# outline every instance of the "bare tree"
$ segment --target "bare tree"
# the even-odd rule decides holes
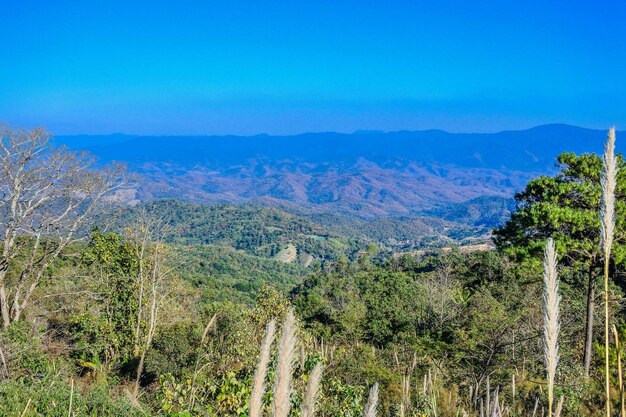
[[[155,239],[156,229],[161,223],[149,215],[143,206],[138,210],[137,219],[134,227],[130,227],[126,229],[126,234],[134,249],[138,264],[137,282],[138,288],[138,302],[136,326],[134,336],[134,356],[140,355],[140,342],[144,309],[144,299],[146,291],[146,269],[148,262],[148,256],[149,244]]]
[[[455,298],[458,297],[462,288],[459,281],[454,277],[454,268],[452,262],[447,257],[443,257],[441,263],[438,268],[423,281],[422,285],[424,289],[427,301],[428,314],[430,323],[435,326],[438,331],[442,331],[446,325],[460,314],[461,307]]]
[[[52,146],[49,134],[42,129],[18,130],[1,127],[0,132],[0,237],[2,241],[0,259],[0,312],[4,327],[20,319],[34,292],[46,277],[46,271],[68,245],[79,239],[78,232],[98,214],[104,203],[110,203],[114,200],[113,193],[127,183],[125,171],[121,165],[115,164],[103,169],[95,169],[93,157],[84,152],[75,152]]]
[[[151,347],[159,319],[159,310],[163,302],[169,294],[171,272],[167,266],[167,247],[162,240],[166,232],[167,227],[162,220],[151,216],[144,209],[139,211],[135,227],[127,229],[128,238],[134,245],[139,265],[137,281],[139,290],[138,297],[137,324],[135,331],[135,354],[139,356],[133,393],[133,397],[137,398],[139,392],[141,377],[143,373],[146,355]]]

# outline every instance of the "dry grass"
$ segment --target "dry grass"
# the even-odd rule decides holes
[[[610,417],[611,413],[610,404],[609,336],[609,265],[614,234],[615,218],[615,194],[617,170],[617,166],[615,154],[615,127],[609,130],[603,158],[603,169],[601,181],[602,189],[601,212],[600,211],[601,223],[601,244],[604,255],[604,285],[605,329],[605,386],[606,416]]]
[[[624,392],[623,373],[621,354],[621,349],[622,349],[617,329],[614,324],[612,327],[613,336],[614,334],[615,347],[617,354],[618,379],[620,398],[619,397],[620,408],[620,416],[622,417],[626,416],[626,408]]]
[[[369,392],[368,400],[365,407],[364,413],[364,417],[376,417],[377,413],[378,399],[378,383],[375,383],[371,388]]]
[[[319,390],[323,368],[321,363],[318,362],[312,370],[308,381],[303,403],[301,417],[315,417],[315,407],[319,391]]]
[[[548,416],[553,416],[552,411],[554,400],[554,384],[559,355],[558,337],[560,329],[559,314],[560,300],[559,289],[559,285],[557,273],[557,256],[553,240],[549,238],[545,248],[544,259],[544,292],[543,296],[544,308],[543,314],[544,316],[544,353],[547,377],[548,399]]]
[[[285,318],[281,330],[278,349],[278,360],[276,370],[276,378],[274,388],[273,417],[288,417],[291,409],[291,394],[292,392],[291,381],[295,356],[296,342],[296,326],[294,314],[291,310]]]
[[[561,414],[564,401],[564,396],[561,396],[557,405],[554,415],[554,417],[560,417]]]
[[[271,351],[271,347],[275,337],[275,320],[270,320],[266,327],[266,332],[261,347],[259,359],[255,373],[252,391],[251,391],[249,415],[251,417],[261,417],[262,401],[265,392],[265,383]]]

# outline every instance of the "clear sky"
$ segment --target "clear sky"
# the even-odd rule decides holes
[[[291,133],[332,130],[348,132],[360,129],[390,130],[439,128],[452,131],[496,131],[556,122],[603,128],[612,124],[626,128],[626,1],[467,1],[372,1],[364,0],[254,1],[164,0],[138,1],[3,1],[0,11],[0,121],[22,127],[43,125],[54,133],[217,134]]]

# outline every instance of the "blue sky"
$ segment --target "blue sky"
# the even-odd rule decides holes
[[[626,126],[626,2],[552,1],[369,1],[365,0],[253,1],[33,1],[4,2],[0,18],[0,121],[22,127],[43,125],[56,134],[120,132],[138,134],[279,134],[332,130],[348,132],[360,129],[393,130],[439,128],[452,131],[493,131],[559,122],[591,127]]]

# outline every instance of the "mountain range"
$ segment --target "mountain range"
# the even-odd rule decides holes
[[[559,124],[552,124],[519,131],[506,131],[495,133],[451,133],[438,130],[386,132],[366,131],[349,134],[329,132],[284,136],[137,136],[117,134],[98,136],[58,136],[53,140],[72,149],[85,149],[96,155],[102,164],[113,160],[126,162],[139,179],[131,197],[140,200],[174,198],[197,203],[257,203],[309,214],[330,214],[372,220],[389,217],[425,215],[450,220],[462,215],[480,217],[482,199],[486,197],[508,200],[532,177],[555,172],[555,157],[562,152],[600,152],[606,135],[604,131]],[[493,200],[484,200],[493,205]]]

